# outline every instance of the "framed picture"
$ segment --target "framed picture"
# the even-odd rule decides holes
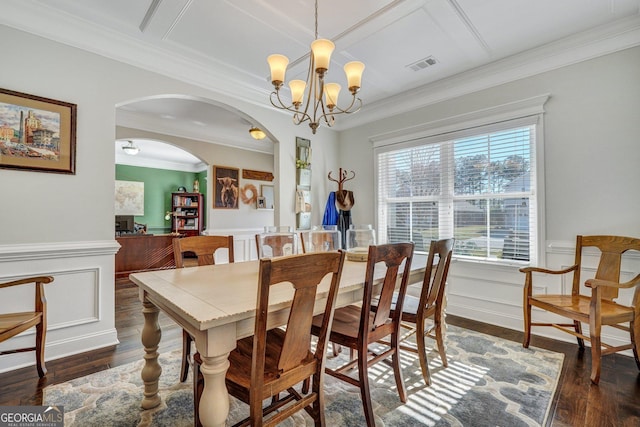
[[[55,173],[75,174],[76,124],[76,105],[64,102],[4,89],[0,89],[0,116],[3,120],[0,124],[0,167],[6,168]]]
[[[257,209],[266,209],[266,205],[265,198],[266,197],[260,196],[258,197],[257,198]]]
[[[215,195],[212,199],[214,201],[213,208],[226,209],[238,209],[239,183],[239,168],[234,168],[214,165],[213,168]]]
[[[261,185],[261,195],[265,200],[265,208],[268,209],[274,209],[274,186],[270,185]]]
[[[115,180],[115,215],[125,215],[144,216],[144,182],[129,181]]]

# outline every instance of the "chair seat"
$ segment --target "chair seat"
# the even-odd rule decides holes
[[[530,304],[554,313],[560,314],[567,317],[589,323],[589,317],[591,297],[583,295],[553,295],[532,295],[530,298]],[[632,307],[622,306],[612,301],[602,299],[601,302],[601,314],[602,324],[615,324],[632,320],[634,315],[634,311]]]
[[[416,323],[417,316],[420,305],[420,298],[409,295],[405,295],[402,317],[402,322],[407,322]],[[391,317],[395,310],[398,294],[396,291],[393,296],[391,307]],[[378,299],[374,299],[372,302],[372,310],[375,311],[377,310]],[[428,312],[435,311],[435,306],[431,306]],[[425,316],[429,316],[431,313],[425,313]]]
[[[234,395],[242,400],[248,400],[251,387],[251,376],[252,358],[254,335],[237,341],[237,348],[229,354],[230,367],[227,372],[227,386],[235,391]],[[285,331],[280,328],[267,331],[264,380],[265,385],[263,398],[267,398],[290,387],[290,383],[278,370],[278,361],[284,341]],[[308,377],[314,374],[316,367],[316,360],[310,350],[306,359],[300,363],[300,368],[307,366],[304,371],[308,372]],[[300,370],[296,369],[296,376],[301,375]]]
[[[335,310],[329,341],[346,346],[354,345],[357,340],[360,323],[361,307],[356,305],[350,305]],[[388,336],[392,331],[390,319],[385,324],[378,327],[374,330],[370,329],[369,336],[372,341]],[[319,329],[322,319],[322,315],[318,315],[313,318],[312,333],[316,334]],[[369,316],[369,324],[372,325],[375,317],[375,312],[371,312]]]
[[[2,315],[0,315],[0,339],[3,339],[3,334],[9,331],[12,331],[11,336],[16,335],[18,329],[21,331],[26,330],[35,325],[39,322],[43,314],[39,312],[21,312],[19,313],[13,313]]]

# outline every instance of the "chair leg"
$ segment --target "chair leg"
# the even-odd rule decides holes
[[[574,321],[574,329],[576,333],[581,334],[582,334],[582,330],[581,323],[580,321]],[[579,346],[581,350],[584,350],[585,348],[584,339],[577,337],[577,341]]]
[[[448,360],[446,354],[444,339],[443,324],[437,317],[434,322],[435,323],[436,343],[437,341],[438,350],[442,363],[445,368],[448,367]]]
[[[361,398],[367,426],[370,427],[375,427],[372,403],[371,402],[368,371],[367,351],[365,347],[364,351],[358,351],[359,358],[357,362],[360,385]]]
[[[190,357],[192,339],[190,335],[183,329],[183,341],[182,358],[180,376],[180,381],[182,382],[186,381],[188,375],[189,363],[189,355]]]
[[[590,323],[590,330],[592,362],[591,379],[592,383],[598,385],[601,371],[601,354],[602,350],[600,333],[601,335],[601,326],[600,319],[592,317]]]
[[[36,327],[36,340],[35,344],[36,362],[37,371],[40,378],[44,377],[48,373],[45,364],[44,354],[46,335],[46,329],[45,325],[41,321]]]
[[[524,301],[524,330],[523,347],[528,348],[530,344],[531,328],[531,306],[526,295]]]
[[[394,374],[399,396],[402,403],[406,403],[407,399],[400,360],[400,355],[399,338],[398,333],[393,333],[391,339],[391,344],[394,351],[392,354],[392,362]],[[426,351],[424,353],[425,358],[426,360]],[[424,340],[424,334],[423,337]]]
[[[431,385],[431,380],[426,351],[425,338],[424,324],[424,320],[419,320],[417,326],[416,338],[416,342],[420,364],[422,372],[423,377],[426,385]]]
[[[640,310],[635,315],[635,319],[630,322],[630,336],[633,352],[637,367],[640,371],[640,355],[639,357],[640,349]]]
[[[326,423],[325,420],[325,411],[324,388],[324,384],[323,380],[324,376],[322,373],[316,373],[313,377],[313,391],[316,395],[316,398],[312,405],[313,409],[315,425],[317,427],[324,427]]]
[[[341,351],[341,346],[338,344],[332,343],[333,356],[336,357]]]

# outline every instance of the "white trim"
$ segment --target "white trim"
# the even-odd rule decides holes
[[[452,132],[515,119],[544,113],[544,106],[550,97],[550,93],[537,96],[462,114],[428,122],[413,126],[375,135],[369,138],[375,148],[421,138],[445,134]]]
[[[114,255],[118,252],[120,246],[116,240],[107,240],[105,241],[89,241],[67,242],[23,244],[0,245],[0,262],[12,262],[45,259],[68,258],[91,256]]]

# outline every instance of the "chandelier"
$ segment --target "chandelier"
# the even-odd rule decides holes
[[[362,105],[362,99],[355,97],[361,85],[361,77],[365,66],[362,62],[354,61],[345,64],[344,69],[347,78],[348,88],[352,96],[350,104],[344,109],[337,106],[338,98],[341,87],[338,83],[325,83],[325,75],[329,68],[330,58],[335,46],[332,41],[325,39],[318,39],[318,1],[315,0],[315,39],[311,44],[311,48],[307,80],[290,80],[289,85],[291,92],[291,104],[285,104],[279,94],[284,82],[286,69],[289,61],[286,56],[278,54],[270,55],[267,59],[270,67],[272,83],[275,89],[270,96],[271,104],[276,108],[293,112],[293,122],[297,125],[308,121],[314,135],[321,122],[325,123],[329,128],[335,124],[335,115],[353,113],[359,111]]]

